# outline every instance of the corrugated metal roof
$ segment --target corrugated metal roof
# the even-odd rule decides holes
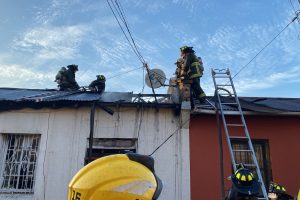
[[[101,94],[87,91],[70,91],[72,92],[46,89],[31,89],[9,88],[0,88],[0,104],[2,101],[2,107],[6,106],[5,102],[12,102],[12,107],[17,106],[21,106],[25,107],[29,102],[31,106],[38,102],[50,103],[63,102],[80,103],[91,102],[95,101],[107,103],[114,103],[116,102],[129,103],[133,104],[137,102],[132,101],[139,95],[134,94],[131,92],[105,92]],[[296,112],[300,112],[300,98],[274,98],[248,97],[240,97],[240,103],[244,111],[250,111],[264,113],[269,113]],[[210,104],[202,105],[204,104],[199,105],[196,100],[195,108],[199,108],[203,110],[212,110],[214,109]],[[237,111],[237,107],[232,105],[225,105],[223,110],[230,111]],[[221,100],[229,103],[234,101],[232,97],[223,98],[225,99]],[[216,99],[212,97],[208,97],[211,104],[215,104]],[[171,105],[175,103],[166,102],[158,104],[167,104]]]
[[[289,112],[300,112],[300,98],[271,98],[263,97],[265,98],[257,97],[239,97],[240,104],[244,112],[245,111],[249,111],[261,113],[268,113],[279,114]],[[208,97],[210,104],[207,102],[204,104],[199,104],[197,103],[195,107],[196,108],[196,112],[200,112],[206,110],[214,110],[214,107],[210,105],[215,105],[216,99],[217,98],[212,97]],[[223,108],[226,111],[238,111],[237,106],[235,105],[224,105]],[[231,103],[235,102],[233,98],[234,97],[223,97],[221,102]]]
[[[102,102],[116,102],[120,101],[125,102],[131,102],[133,96],[133,92],[105,92],[101,94],[92,92],[78,91],[69,91],[71,92],[65,91],[49,90],[29,89],[7,88],[0,88],[0,101],[15,101],[19,102],[26,101],[45,102],[52,101],[50,102],[59,101],[67,101],[88,102],[98,100]]]

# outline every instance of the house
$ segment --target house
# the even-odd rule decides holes
[[[145,100],[146,96],[152,100],[154,96],[129,93],[106,92],[102,94],[80,91],[67,92],[63,91],[8,88],[0,88],[0,199],[19,200],[24,199],[33,200],[67,199],[67,193],[68,183],[77,171],[90,161],[101,156],[118,153],[135,152],[148,155],[154,152],[155,168],[157,174],[163,182],[164,187],[160,199],[165,200],[191,200],[205,199],[210,200],[221,199],[222,195],[230,186],[230,182],[226,178],[232,174],[232,168],[229,156],[228,147],[222,129],[222,125],[217,123],[217,117],[214,105],[216,101],[213,97],[208,99],[211,104],[201,105],[196,105],[194,111],[190,110],[189,102],[176,103],[172,101],[169,95],[157,95],[157,103]],[[289,193],[294,195],[300,186],[300,176],[298,172],[300,168],[299,133],[300,123],[300,99],[284,98],[266,98],[240,97],[240,101],[253,142],[265,182],[274,181],[285,186]],[[227,106],[225,110],[231,120],[237,120],[237,109],[233,106]],[[236,160],[243,162],[250,158],[245,154],[236,154]],[[242,149],[244,144],[244,140],[237,140],[234,147]]]
[[[256,154],[266,187],[271,180],[286,187],[288,193],[293,196],[297,193],[300,187],[300,176],[299,172],[300,166],[300,151],[299,147],[300,135],[300,99],[294,98],[266,98],[240,97],[239,99]],[[191,193],[191,199],[221,199],[223,192],[229,190],[231,183],[227,178],[233,173],[229,151],[221,119],[220,122],[222,140],[220,140],[216,113],[214,109],[206,107],[202,108],[200,107],[191,113],[189,133],[190,137]],[[236,122],[240,116],[236,107],[227,105],[225,111],[228,121]],[[237,163],[249,163],[250,156],[248,152],[235,152],[235,159]],[[234,149],[245,149],[246,145],[246,141],[242,139],[236,139],[233,143]],[[210,99],[211,102],[215,102],[215,99]]]
[[[50,200],[55,199],[60,200],[67,199],[68,184],[72,177],[90,160],[106,155],[118,153],[135,152],[147,155],[151,153],[172,133],[177,133],[154,154],[156,174],[163,180],[164,190],[161,195],[161,199],[185,199],[190,196],[189,191],[189,161],[188,128],[177,126],[183,115],[179,115],[174,111],[181,109],[179,104],[163,102],[157,104],[145,101],[141,96],[130,93],[114,93],[106,92],[102,94],[80,91],[68,92],[64,91],[8,88],[0,88],[0,195],[0,199],[29,200]],[[167,95],[157,95],[157,99],[161,101]]]

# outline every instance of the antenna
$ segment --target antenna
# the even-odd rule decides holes
[[[166,77],[164,72],[162,70],[158,69],[152,69],[145,75],[145,79],[146,85],[151,88],[152,88],[152,87],[156,89],[157,88],[161,87],[162,85],[163,87],[166,80]],[[152,81],[152,85],[151,83]]]

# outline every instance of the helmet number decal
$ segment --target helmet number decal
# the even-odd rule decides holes
[[[81,193],[79,192],[74,191],[76,190],[72,190],[72,195],[71,200],[80,200],[81,198]]]

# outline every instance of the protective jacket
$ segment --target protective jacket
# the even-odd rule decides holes
[[[97,92],[102,93],[100,92],[104,92],[105,88],[105,82],[106,81],[97,79],[95,80],[94,81],[90,83],[89,87],[91,91]]]
[[[201,58],[199,58],[193,53],[186,53],[184,57],[184,61],[183,66],[182,66],[188,77],[188,78],[192,79],[195,78],[202,77],[203,73],[204,70],[203,65]]]

